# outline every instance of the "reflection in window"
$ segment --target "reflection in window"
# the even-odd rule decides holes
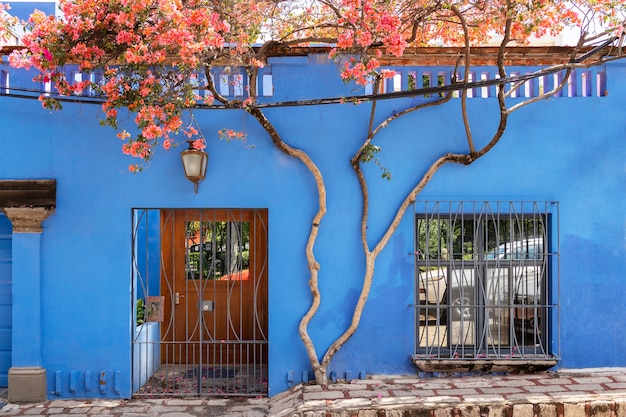
[[[186,271],[188,279],[233,280],[244,280],[248,279],[250,256],[250,222],[222,221],[191,221],[186,223]]]

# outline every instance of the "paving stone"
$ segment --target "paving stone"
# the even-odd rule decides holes
[[[573,403],[585,403],[589,398],[588,396],[580,392],[573,393],[571,392],[559,392],[557,393],[551,393],[550,397],[552,402]],[[591,399],[597,399],[594,394]],[[545,401],[548,402],[550,401]]]
[[[350,397],[357,398],[357,397],[370,398],[375,398],[384,396],[388,396],[389,394],[388,392],[380,390],[367,390],[365,391],[356,391],[352,392],[352,391],[349,393]]]
[[[295,402],[285,402],[276,405],[272,405],[270,408],[270,412],[272,415],[277,414],[279,414],[284,411],[288,411],[296,409],[297,403]]]
[[[575,384],[567,386],[568,389],[572,391],[581,391],[590,392],[603,390],[602,386],[598,384],[584,384],[576,385],[578,384]]]
[[[442,382],[423,382],[418,385],[422,389],[429,389],[433,390],[438,389],[448,389],[452,388],[450,383]],[[519,380],[518,383],[519,385]]]
[[[169,412],[160,414],[158,414],[162,417],[194,417],[194,415],[186,412]]]
[[[333,403],[333,407],[338,408],[344,408],[353,409],[361,407],[366,407],[372,405],[372,400],[367,398],[350,398],[352,399],[335,400]]]
[[[47,403],[49,408],[67,408],[86,407],[91,406],[87,402],[83,401],[73,400],[52,400]],[[125,402],[121,400],[119,401],[111,401],[112,404],[116,404],[112,406],[119,406]]]
[[[463,402],[470,402],[476,404],[491,404],[499,402],[505,402],[504,397],[494,394],[478,394],[474,395],[467,395],[463,396]]]
[[[301,394],[302,393],[295,393],[288,396],[284,396],[276,400],[273,397],[271,402],[267,401],[268,404],[271,404],[271,406],[281,406],[284,404],[292,404],[298,401]]]
[[[64,411],[64,409],[62,408],[48,408],[46,412],[47,415],[51,415],[63,413]]]
[[[487,388],[481,389],[482,392],[488,394],[514,394],[523,392],[521,389],[513,387],[500,387],[496,388],[491,387]]]
[[[115,408],[116,413],[142,413],[146,414],[150,408],[150,406],[145,404],[135,405],[125,405],[118,407]]]
[[[126,413],[122,413],[121,416],[126,417],[145,417],[149,414],[144,413],[128,412],[124,412]],[[71,416],[74,417],[78,417],[75,415]]]
[[[324,390],[322,389],[324,388],[320,385],[306,385],[308,386],[303,386],[303,392],[320,391]]]
[[[16,404],[5,404],[0,410],[0,415],[12,415],[16,414],[20,412],[20,406]]]
[[[542,393],[546,393],[563,391],[567,391],[567,388],[561,385],[557,385],[545,386],[533,385],[535,386],[525,386],[524,389],[529,392],[531,393],[535,393],[537,392]]]
[[[268,413],[266,409],[265,411],[259,410],[249,410],[246,412],[242,413],[242,417],[267,417],[268,415]]]
[[[391,396],[397,397],[401,397],[403,396],[417,398],[418,396],[418,391],[414,390],[404,389],[400,389],[396,390],[392,390],[391,392]],[[423,394],[423,393],[419,393],[419,397],[425,396]]]
[[[305,403],[304,407],[308,409],[312,409],[326,407],[327,403],[328,400],[322,400],[310,400]]]
[[[325,399],[334,399],[345,398],[343,392],[337,391],[321,391],[319,392],[313,392],[305,393],[303,396],[304,401],[312,400]]]
[[[444,394],[452,396],[459,396],[470,395],[479,394],[479,392],[475,389],[471,389],[467,388],[465,389],[451,389],[443,391],[444,390],[437,390],[435,391],[439,394]]]
[[[513,394],[504,396],[507,401],[519,403],[526,402],[524,403],[535,404],[548,403],[554,399],[548,395],[544,394],[533,394],[523,393],[521,394]]]
[[[526,380],[522,381],[521,383],[519,379],[515,380],[512,380],[504,379],[502,380],[497,380],[492,382],[491,386],[496,387],[519,387],[523,384],[525,389],[526,385],[527,386],[535,385],[534,382],[530,382]]]
[[[612,382],[604,384],[607,388],[612,389],[626,389],[626,382]]]
[[[615,381],[622,382],[626,382],[626,370],[622,370],[622,372],[614,372],[609,376]]]
[[[202,405],[205,401],[201,399],[167,399],[163,401],[162,400],[162,404],[166,406],[191,406]],[[208,403],[225,403],[229,400],[225,399],[211,399]]]
[[[417,404],[420,402],[414,397],[382,397],[384,398],[374,399],[373,403],[381,405],[400,405],[413,404]]]
[[[626,397],[626,389],[625,389],[619,388],[621,389],[617,389],[609,390],[603,389],[595,392],[595,394],[600,395],[604,395],[616,398]],[[581,394],[585,396],[586,393]]]
[[[25,410],[24,415],[45,415],[45,410],[42,405],[41,407],[35,407],[28,409]]]
[[[343,384],[334,384],[328,388],[330,389],[328,390],[364,390],[368,388],[368,386],[369,385],[360,383],[361,384],[352,384],[344,383],[346,384],[341,383]]]
[[[373,379],[369,379],[363,380],[367,385],[378,385],[386,383],[386,381],[382,379],[378,379],[374,378]]]
[[[562,378],[547,378],[546,379],[542,379],[535,381],[539,384],[544,385],[555,385],[572,384],[566,380]]]
[[[168,405],[156,405],[148,408],[148,410],[146,414],[150,413],[154,413],[158,414],[170,412],[182,412],[187,410],[187,407],[180,405],[176,406],[167,404]]]
[[[393,382],[395,384],[407,385],[408,384],[419,384],[424,381],[423,379],[415,378],[416,379],[408,378],[404,378],[400,379],[394,379]]]
[[[455,382],[454,385],[457,388],[482,388],[489,387],[491,384],[487,381],[483,380],[480,380],[476,381],[467,381]]]
[[[599,376],[595,377],[591,376],[592,377],[580,377],[572,378],[573,381],[579,384],[599,384],[603,383],[612,382],[612,381],[613,380],[608,377],[604,376]]]
[[[89,408],[81,411],[87,415],[92,416],[111,416],[112,413],[111,410],[112,409],[95,407],[93,408]],[[56,417],[56,414],[51,416]],[[72,411],[71,409],[70,412]]]
[[[415,393],[419,398],[426,398],[431,397],[436,395],[434,391],[432,390],[416,390]]]
[[[66,414],[55,414],[54,417],[74,417],[87,416],[87,414],[70,414],[64,413]],[[0,415],[3,415],[1,412]],[[124,417],[126,417],[125,415]]]
[[[154,398],[142,397],[138,397],[129,400],[126,402],[130,402],[138,404],[144,403],[149,404],[164,404],[168,402],[169,401],[185,401],[181,399]]]
[[[437,396],[433,396],[428,398],[424,400],[423,404],[424,404],[431,407],[446,403],[460,403],[461,399],[457,396],[452,396],[441,395]]]

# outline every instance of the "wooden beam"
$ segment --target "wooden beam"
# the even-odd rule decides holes
[[[459,58],[465,54],[465,47],[408,47],[401,58],[386,53],[385,49],[381,48],[382,56],[378,59],[383,66],[454,66]],[[515,66],[535,66],[560,64],[569,61],[574,47],[570,46],[508,46],[505,51],[505,57],[506,65]],[[333,47],[322,45],[284,46],[278,45],[271,48],[267,53],[267,57],[305,56],[311,54],[328,54]],[[495,46],[484,46],[480,47],[471,47],[472,66],[491,66],[496,64],[499,47]],[[598,56],[616,56],[619,52],[618,48],[605,47],[597,52]],[[22,46],[5,46],[0,48],[0,56],[7,55],[16,50],[26,49]],[[587,46],[579,49],[579,54],[584,54],[594,48]],[[176,57],[171,57],[172,61],[176,61]]]
[[[52,179],[42,180],[0,180],[0,207],[40,207],[50,209],[56,207],[56,180]]]

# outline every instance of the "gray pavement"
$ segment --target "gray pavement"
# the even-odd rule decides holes
[[[299,386],[271,398],[158,398],[154,399],[138,398],[127,400],[56,400],[35,404],[18,404],[6,403],[0,410],[0,416],[44,416],[65,417],[88,416],[139,417],[198,417],[202,416],[257,417],[269,416],[286,417],[532,417],[626,417],[626,368],[605,368],[520,375],[436,377],[428,378],[404,377],[378,377],[335,384],[325,387],[315,385]]]

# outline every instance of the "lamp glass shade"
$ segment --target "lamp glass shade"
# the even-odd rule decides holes
[[[185,172],[185,176],[190,180],[194,182],[202,181],[205,177],[206,173],[208,158],[208,154],[200,150],[189,149],[191,150],[186,150],[181,153],[183,165]]]

